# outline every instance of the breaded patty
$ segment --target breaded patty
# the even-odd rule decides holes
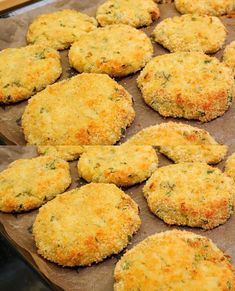
[[[156,290],[167,291],[171,290],[178,291],[186,290],[187,291],[220,291],[224,290],[231,291],[235,289],[235,270],[226,255],[220,250],[216,246],[209,238],[186,231],[173,230],[159,233],[148,237],[130,250],[125,253],[115,267],[114,276],[115,282],[114,287],[114,291],[128,291],[132,290],[145,291],[151,291]]]
[[[56,157],[61,158],[67,161],[70,161],[78,159],[78,158],[83,152],[85,148],[85,146],[52,146],[48,145],[50,146],[38,146],[37,149],[39,154],[42,155],[47,155]]]
[[[0,173],[0,210],[4,212],[21,212],[26,211],[40,207],[40,206],[53,198],[58,194],[64,191],[70,184],[71,180],[69,168],[69,164],[63,160],[49,156],[44,157],[40,157],[29,159],[23,159],[17,160],[10,164],[7,169]]]
[[[156,3],[152,0],[108,0],[99,6],[97,12],[96,17],[100,25],[103,26],[113,24],[121,24],[119,23],[130,25],[134,27],[139,27],[151,25],[151,23],[155,20],[160,17],[160,12],[158,7]]]
[[[134,201],[114,184],[91,183],[58,196],[58,197],[41,208],[33,226],[33,233],[38,251],[38,253],[48,260],[63,266],[83,266],[102,261],[106,257],[119,252],[126,247],[133,234],[137,232],[140,226],[141,222],[138,212],[138,206]]]
[[[205,162],[209,164],[215,164],[220,162],[225,156],[227,152],[228,148],[227,146],[218,144],[215,140],[206,130],[191,126],[186,124],[173,122],[167,122],[145,128],[134,135],[125,143],[131,145],[151,145],[159,147],[159,151],[175,162],[177,163],[182,162]]]
[[[130,186],[145,180],[155,171],[158,165],[158,158],[154,149],[150,146],[138,146],[133,145],[129,146],[91,146],[87,148],[78,161],[78,170],[79,176],[89,182],[108,183],[113,183],[119,186]]]
[[[48,14],[44,14],[37,17],[30,25],[28,29],[27,36],[27,42],[30,43],[42,44],[53,48],[58,50],[62,50],[68,48],[73,43],[80,38],[81,35],[96,29],[97,25],[95,18],[89,16],[78,11],[69,9],[58,11]]]
[[[233,41],[227,46],[226,47],[223,54],[223,62],[229,67],[233,70],[234,78],[235,76],[235,41]]]
[[[183,117],[187,119],[194,119],[203,122],[207,122],[220,116],[231,106],[235,92],[234,79],[230,68],[227,67],[216,58],[208,56],[200,52],[178,52],[159,56],[151,60],[142,71],[137,80],[137,82],[146,103],[164,117]]]
[[[59,53],[53,49],[40,45],[31,45],[26,47],[16,48],[9,48],[5,49],[0,52],[0,103],[12,103],[27,99],[50,84],[54,83],[61,74],[62,70]]]
[[[175,4],[176,8],[179,12],[183,14],[190,13],[196,13],[202,15],[213,15],[217,16],[226,14],[233,11],[235,7],[235,5],[234,0],[175,0]]]
[[[225,173],[229,176],[235,180],[235,153],[233,153],[227,160],[225,166]]]
[[[111,76],[122,77],[140,70],[151,59],[153,52],[153,47],[150,40],[144,32],[127,25],[121,24],[115,24],[99,28],[94,31],[80,37],[80,39],[72,45],[69,54],[70,65],[80,72],[105,73]]]
[[[226,37],[226,29],[225,27],[219,18],[212,16],[201,16],[194,14],[187,14],[180,16],[176,16],[164,19],[163,21],[158,24],[153,32],[153,36],[155,41],[159,43],[172,52],[183,51],[198,51],[208,53],[214,53],[222,47]]]
[[[84,73],[67,80],[62,81],[48,87],[43,91],[34,96],[29,102],[22,117],[22,125],[25,137],[29,144],[42,145],[85,145],[94,144],[98,145],[115,144],[125,132],[126,127],[130,125],[135,117],[135,113],[132,104],[132,98],[124,88],[105,74],[90,74]]]
[[[211,229],[226,222],[232,214],[234,209],[235,191],[235,185],[233,180],[218,169],[210,166],[205,163],[199,163],[181,163],[162,167],[155,171],[144,187],[143,192],[151,211],[166,223],[172,225],[185,225],[193,227],[200,227],[204,229]]]

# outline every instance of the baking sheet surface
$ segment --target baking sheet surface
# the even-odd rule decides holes
[[[117,255],[107,259],[103,262],[87,268],[63,268],[46,261],[37,254],[33,239],[31,233],[31,228],[36,215],[38,211],[36,210],[25,214],[15,215],[0,213],[0,221],[9,237],[19,246],[26,250],[31,256],[36,265],[45,276],[52,282],[58,286],[66,290],[77,290],[81,291],[102,290],[112,290],[113,282],[113,271],[116,263],[122,254]],[[15,47],[25,45],[25,36],[28,25],[37,15],[54,11],[65,8],[72,8],[84,10],[89,15],[94,16],[96,10],[97,4],[103,2],[95,0],[67,1],[63,0],[15,17],[7,19],[0,19],[0,48]],[[129,137],[141,129],[154,124],[176,119],[164,119],[157,113],[147,106],[143,101],[136,85],[137,74],[125,78],[118,80],[132,95],[134,99],[134,105],[136,112],[136,118],[133,124],[127,130],[125,140]],[[142,224],[140,231],[136,234],[128,248],[143,240],[144,238],[153,233],[175,228],[168,226],[149,211],[146,201],[143,197],[142,190],[144,183],[136,186],[124,189],[139,205]],[[208,130],[215,137],[217,141],[229,145],[229,154],[235,151],[235,103],[231,108],[221,117],[208,123],[202,124],[196,121],[176,120]],[[24,145],[25,141],[20,126],[20,118],[28,101],[24,101],[14,105],[0,107],[0,134],[4,135],[10,142],[20,145]],[[232,257],[232,261],[235,265],[235,215],[233,215],[229,221],[213,230],[209,231],[180,227],[209,237],[227,254]],[[34,147],[4,146],[0,148],[0,170],[4,169],[10,162],[16,159],[36,156],[36,150]],[[178,14],[175,9],[173,4],[168,4],[164,5],[160,5],[161,14],[161,18],[150,27],[142,29],[150,35],[157,22],[167,17]],[[222,18],[229,32],[226,44],[235,39],[235,18]],[[72,69],[68,67],[67,51],[61,52],[63,67],[63,74],[60,79],[67,78],[77,73]],[[73,180],[72,188],[82,185],[84,183],[79,180],[76,171],[76,162],[71,162],[71,169]],[[155,55],[166,53],[168,52],[160,46],[154,43]],[[167,159],[160,155],[160,166],[170,163]],[[220,58],[224,49],[215,54]],[[218,166],[223,169],[223,162]]]
[[[119,254],[111,257],[98,264],[89,267],[77,268],[63,268],[56,265],[45,260],[36,253],[36,248],[31,233],[31,228],[38,210],[23,214],[13,215],[0,213],[0,220],[6,232],[13,241],[28,252],[39,269],[51,282],[65,290],[94,291],[111,291],[113,287],[113,273],[115,265],[118,260],[125,251],[125,250]],[[127,193],[138,203],[140,210],[140,214],[142,222],[141,228],[133,238],[131,243],[127,249],[132,247],[137,243],[141,241],[148,236],[152,234],[176,228],[173,226],[168,226],[150,212],[142,193],[142,188],[144,183],[135,186],[122,189]],[[233,215],[226,223],[212,230],[208,231],[186,227],[178,227],[178,229],[185,229],[211,238],[217,245],[221,249],[232,258],[233,265],[235,262],[235,215]],[[0,146],[0,171],[7,167],[10,162],[16,159],[36,156],[36,149],[33,147],[7,146]],[[70,163],[71,167],[72,180],[72,184],[70,188],[79,187],[85,183],[78,179],[76,168],[76,161]],[[160,162],[160,167],[171,163],[166,158],[159,154]],[[223,162],[218,166],[223,170]],[[235,151],[235,147],[231,148]]]

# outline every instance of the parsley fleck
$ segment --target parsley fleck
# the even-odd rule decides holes
[[[121,135],[125,135],[125,131],[126,132],[125,128],[121,128]]]
[[[130,266],[129,262],[125,261],[122,265],[122,269],[124,270],[128,270]]]
[[[207,173],[208,174],[214,173],[214,170],[208,170]]]

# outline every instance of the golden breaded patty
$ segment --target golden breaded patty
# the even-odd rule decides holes
[[[34,96],[29,102],[22,117],[22,126],[24,131],[25,137],[29,144],[42,145],[82,145],[97,144],[95,145],[115,144],[125,132],[126,127],[130,125],[135,117],[135,113],[132,104],[132,99],[128,92],[119,84],[108,76],[103,74],[90,74],[84,73],[67,80],[63,81],[48,87],[43,91]]]
[[[218,168],[214,168],[204,163],[199,163],[182,163],[166,166],[156,170],[148,181],[143,189],[144,195],[151,211],[166,223],[172,225],[185,225],[193,227],[200,227],[204,229],[211,229],[226,222],[232,214],[234,209],[235,193],[234,181],[229,177],[223,173]]]
[[[226,14],[233,11],[235,7],[234,0],[193,0],[175,0],[175,4],[176,8],[179,12],[183,14],[190,13],[196,13],[202,15],[212,15],[217,16]]]
[[[69,54],[70,65],[80,72],[105,73],[111,76],[122,77],[140,70],[151,59],[153,52],[153,47],[150,40],[144,32],[127,25],[121,24],[114,25],[109,25],[105,27],[96,29],[96,30],[80,37],[80,39],[72,45]]]
[[[46,155],[53,156],[59,158],[61,158],[67,161],[70,161],[78,159],[79,157],[83,152],[85,148],[85,146],[52,146],[48,145],[50,146],[38,146],[37,149],[39,154],[42,155]]]
[[[159,151],[175,162],[177,163],[182,162],[205,162],[209,164],[215,164],[220,162],[225,156],[227,152],[228,148],[227,146],[218,144],[215,140],[206,130],[191,126],[186,124],[173,122],[167,122],[145,128],[130,138],[125,144],[132,145],[151,145],[159,147]]]
[[[100,25],[103,26],[113,24],[120,24],[120,23],[129,25],[135,27],[139,27],[151,25],[153,21],[160,17],[160,12],[158,7],[156,3],[152,0],[144,0],[146,1],[138,0],[108,0],[99,6],[97,12],[96,17]]]
[[[226,37],[226,29],[225,27],[219,18],[212,16],[201,16],[194,14],[187,14],[180,16],[176,16],[164,19],[163,21],[158,24],[153,32],[153,36],[155,41],[159,43],[172,52],[185,51],[198,51],[208,53],[214,53],[222,47]]]
[[[113,184],[91,183],[58,196],[58,197],[41,208],[33,226],[33,233],[38,251],[38,253],[48,260],[63,266],[83,266],[102,261],[106,257],[119,252],[126,247],[133,234],[137,232],[140,226],[141,222],[138,212],[138,206],[132,199],[121,190]]]
[[[167,54],[156,57],[149,62],[138,77],[137,82],[146,103],[164,117],[183,117],[187,119],[194,119],[203,122],[207,122],[220,116],[231,106],[235,93],[234,79],[230,69],[220,62],[217,58],[208,56],[200,52],[178,52]]]
[[[91,146],[87,148],[78,161],[78,170],[79,176],[89,182],[108,183],[113,183],[119,186],[130,186],[145,180],[155,171],[158,165],[158,158],[154,149],[150,146],[134,146],[136,145],[126,146]]]
[[[45,47],[41,45],[31,45],[26,47],[16,48],[9,48],[5,49],[0,52],[0,103],[12,103],[27,99],[50,84],[54,83],[61,74],[62,70],[59,53],[53,49]]]
[[[235,270],[226,255],[220,250],[216,246],[211,240],[206,237],[198,235],[187,231],[171,230],[151,235],[123,255],[115,267],[114,276],[115,282],[114,287],[114,291],[128,291],[132,290],[145,291],[151,291],[155,290],[168,291],[170,290],[179,291],[185,290],[190,291],[209,291],[235,290]]]
[[[233,153],[227,160],[225,166],[225,173],[229,176],[235,180],[235,153]]]
[[[235,78],[235,41],[233,41],[227,46],[226,47],[223,54],[223,62],[229,67],[233,70],[234,76]]]
[[[73,43],[80,38],[82,34],[89,32],[97,28],[97,23],[95,18],[91,17],[76,10],[67,9],[58,11],[48,14],[44,14],[37,17],[30,25],[28,29],[27,36],[27,42],[30,43],[42,44],[53,48],[58,50],[62,50],[68,48]]]
[[[26,211],[40,207],[41,205],[54,198],[58,194],[64,191],[70,184],[71,180],[69,168],[69,164],[63,160],[49,156],[44,157],[38,157],[30,159],[23,159],[17,160],[10,164],[8,168],[0,173],[0,210],[4,212],[19,212]]]

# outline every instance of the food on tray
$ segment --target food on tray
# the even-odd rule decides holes
[[[28,104],[22,118],[22,126],[24,131],[25,137],[29,144],[42,145],[82,145],[97,144],[95,145],[115,144],[125,132],[126,127],[130,125],[135,117],[135,113],[132,104],[132,99],[128,92],[120,85],[105,74],[90,74],[84,73],[67,80],[62,81],[48,87],[44,90],[33,97]]]
[[[69,167],[69,164],[64,160],[49,156],[44,157],[38,157],[30,159],[19,159],[10,164],[7,169],[2,171],[0,174],[0,210],[4,212],[21,212],[26,211],[40,207],[41,205],[54,198],[58,194],[64,192],[71,182]]]
[[[153,52],[153,47],[150,40],[144,32],[127,25],[121,24],[114,25],[109,25],[102,28],[99,28],[87,34],[82,35],[71,47],[69,54],[70,65],[80,72],[103,73],[109,74],[111,76],[121,77],[135,72],[141,69],[151,59]]]
[[[58,50],[62,50],[68,48],[73,43],[80,38],[81,35],[96,29],[97,25],[95,18],[89,16],[78,11],[69,9],[65,9],[48,14],[39,15],[30,25],[28,29],[27,35],[27,39],[28,43],[32,43],[41,44],[51,47]]]
[[[194,227],[200,227],[204,229],[211,229],[226,222],[233,213],[235,200],[235,186],[233,180],[217,168],[213,168],[205,163],[179,163],[172,165],[162,167],[155,171],[143,188],[143,192],[151,211],[166,223],[172,225],[182,225]]]
[[[175,0],[175,4],[176,8],[179,12],[183,14],[188,13],[195,13],[203,15],[213,15],[217,16],[227,14],[233,11],[235,7],[234,2],[234,0]]]
[[[78,162],[78,170],[79,176],[86,180],[88,182],[109,183],[113,183],[119,186],[130,186],[145,180],[155,171],[158,165],[158,158],[154,149],[150,146],[123,145],[121,146],[93,146],[87,147],[85,151],[80,158]]]
[[[47,145],[49,146],[38,146],[37,149],[39,154],[42,155],[48,155],[58,157],[63,159],[67,161],[70,161],[78,159],[79,157],[83,152],[85,148],[85,146],[53,146]]]
[[[102,4],[98,7],[96,17],[100,25],[103,26],[113,24],[121,24],[119,23],[130,25],[134,27],[139,27],[151,25],[153,21],[160,17],[160,13],[159,9],[156,3],[152,0],[111,0],[107,0]]]
[[[201,16],[194,14],[187,14],[180,16],[176,16],[169,18],[164,19],[163,21],[158,24],[153,32],[154,40],[159,43],[172,52],[183,51],[198,51],[208,53],[214,53],[222,47],[226,37],[226,29],[225,27],[219,18],[212,16]]]
[[[0,103],[12,103],[27,99],[50,84],[54,83],[61,74],[62,70],[59,53],[53,49],[40,45],[31,45],[26,47],[16,48],[9,48],[5,49],[0,52]]]
[[[138,212],[138,206],[132,199],[116,186],[112,184],[92,183],[60,195],[52,201],[48,203],[40,209],[33,226],[33,233],[38,251],[40,255],[49,260],[63,266],[84,266],[99,262],[108,256],[118,253],[128,245],[134,233],[138,232],[141,222]]]
[[[235,181],[235,153],[234,153],[230,156],[229,156],[226,162],[225,167],[225,173],[229,176],[233,178]]]
[[[200,52],[178,52],[155,57],[149,62],[138,77],[137,82],[146,103],[164,117],[183,117],[187,119],[195,119],[203,122],[207,122],[222,115],[228,110],[232,103],[235,93],[235,88],[233,75],[230,68],[227,67],[216,58],[208,56]]]
[[[206,130],[191,126],[186,124],[173,122],[167,122],[145,128],[134,135],[128,140],[127,140],[126,144],[133,145],[151,145],[159,147],[159,151],[175,162],[177,163],[182,162],[205,162],[209,164],[215,164],[220,162],[225,156],[227,152],[228,146],[218,144],[212,136]]]
[[[164,291],[173,290],[195,290],[206,291],[211,290],[215,291],[228,290],[235,290],[235,270],[227,257],[211,240],[206,237],[186,231],[174,230],[157,233],[148,237],[123,255],[115,267],[114,276],[115,282],[114,287],[114,291],[138,290],[160,290]]]
[[[235,41],[232,41],[225,49],[223,55],[223,62],[233,70],[234,76],[235,78]]]

